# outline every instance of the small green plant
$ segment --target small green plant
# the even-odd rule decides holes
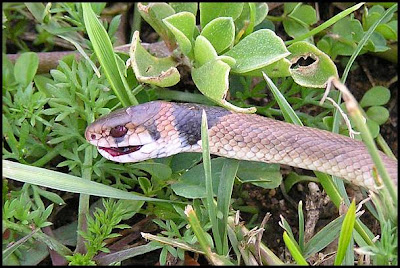
[[[106,246],[104,240],[120,236],[120,234],[112,233],[113,229],[121,229],[130,228],[130,225],[122,224],[120,222],[125,219],[131,218],[136,211],[132,209],[132,203],[122,200],[116,201],[103,199],[102,202],[104,209],[96,208],[92,218],[92,216],[87,216],[87,231],[80,231],[81,236],[86,240],[85,242],[87,250],[86,254],[77,253],[72,256],[68,256],[66,259],[70,261],[70,265],[94,265],[93,257],[100,251],[108,253],[111,251]]]

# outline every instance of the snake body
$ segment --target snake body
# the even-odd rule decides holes
[[[97,120],[86,128],[85,138],[92,144],[96,146],[101,155],[110,160],[118,162],[136,162],[154,158],[166,157],[182,152],[201,152],[201,119],[203,110],[207,113],[210,153],[215,155],[244,160],[283,164],[315,171],[319,171],[342,178],[353,184],[376,191],[375,183],[372,173],[374,164],[364,144],[360,141],[341,135],[322,130],[292,124],[253,114],[239,114],[220,107],[214,107],[195,104],[155,101],[118,110]],[[397,161],[380,152],[383,162],[395,184],[397,185]]]

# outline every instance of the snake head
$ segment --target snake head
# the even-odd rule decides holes
[[[100,154],[107,159],[118,162],[136,162],[145,160],[151,158],[150,151],[150,147],[153,148],[160,136],[155,125],[155,120],[161,108],[162,102],[150,102],[141,105],[120,109],[100,118],[87,127],[85,133],[85,137],[89,143],[97,147]]]

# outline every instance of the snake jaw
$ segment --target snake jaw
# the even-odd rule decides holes
[[[104,151],[113,157],[129,154],[137,151],[141,149],[142,145],[139,145],[137,146],[116,147],[103,147],[99,146],[98,149]]]

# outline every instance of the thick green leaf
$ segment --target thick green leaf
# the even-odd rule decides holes
[[[254,70],[259,69],[288,56],[290,54],[283,42],[273,31],[266,29],[261,29],[247,36],[224,55],[232,57],[236,60],[236,65],[232,68],[232,72],[237,73],[245,73]]]
[[[235,26],[232,17],[219,17],[209,22],[203,29],[201,35],[207,38],[213,46],[218,54],[219,53],[232,46],[234,41],[235,33]]]
[[[151,25],[151,26],[160,36],[165,42],[168,48],[173,49],[177,46],[176,45],[175,40],[172,33],[168,28],[162,21],[165,18],[175,14],[174,10],[171,6],[166,3],[159,2],[161,3],[151,3],[146,6],[140,3],[137,4],[138,10],[144,20]]]
[[[135,31],[131,46],[130,53],[131,64],[135,74],[138,81],[151,84],[162,87],[167,87],[172,86],[178,83],[180,79],[180,75],[178,71],[175,67],[177,64],[172,57],[158,58],[153,56],[145,49],[144,49],[140,43],[139,35],[139,31]]]
[[[168,4],[174,9],[176,13],[182,12],[185,11],[190,12],[194,15],[196,16],[198,8],[198,3],[196,2],[169,2]]]
[[[15,79],[22,87],[26,87],[28,84],[32,82],[35,75],[38,67],[39,65],[39,58],[36,53],[32,52],[25,52],[20,55],[16,61],[15,65],[14,66],[14,75]]]
[[[200,67],[198,68],[192,68],[192,78],[200,92],[208,98],[218,104],[228,109],[233,110],[237,112],[250,113],[254,113],[257,109],[253,107],[249,108],[241,108],[233,105],[225,100],[225,97],[228,90],[229,85],[229,81],[228,79],[229,75],[230,67],[225,61],[230,58],[225,58],[224,60],[216,58],[215,60],[209,61]],[[211,76],[214,79],[210,79]]]
[[[268,7],[267,3],[263,2],[257,2],[251,4],[255,4],[255,11],[254,26],[258,25],[263,22],[268,13]],[[243,9],[239,17],[235,20],[235,24],[236,28],[238,31],[246,27],[245,25],[249,23],[250,17],[250,12],[249,3],[248,2],[244,4]]]
[[[319,50],[318,48],[308,42],[302,41],[294,43],[287,48],[292,54],[287,57],[290,61],[292,65],[290,69],[291,74],[295,82],[300,85],[305,87],[322,88],[326,87],[326,83],[331,76],[338,77],[338,73],[335,65],[328,55]],[[298,63],[301,58],[314,61],[310,64],[302,65]]]
[[[170,16],[162,20],[164,23],[174,35],[183,53],[187,56],[192,57],[191,50],[192,52],[192,46],[194,30],[196,26],[195,23],[195,17],[192,13],[188,12],[181,12]]]
[[[234,20],[239,17],[242,11],[244,3],[238,3],[240,2],[235,3],[229,2],[222,2],[218,3],[214,2],[215,3],[209,2],[200,2],[200,24],[203,29],[207,24],[208,23],[214,19],[220,17],[230,17]]]
[[[215,50],[215,49],[208,39],[203,36],[200,35],[196,38],[194,50],[195,63],[197,68],[200,67],[207,62],[213,60],[218,56],[216,51]]]
[[[381,86],[375,86],[370,89],[365,93],[360,102],[360,106],[362,107],[375,106],[380,105],[384,105],[389,101],[390,97],[390,91],[388,88]]]
[[[230,66],[224,62],[220,60],[212,60],[214,61],[209,61],[198,68],[192,68],[192,78],[198,89],[207,97],[216,102],[220,102],[220,100],[225,99],[226,94],[229,86],[228,75],[229,77]]]
[[[267,74],[270,78],[291,76],[290,70],[289,69],[291,64],[290,61],[285,58],[279,60],[260,69],[255,70],[248,72],[240,74],[246,76],[251,76],[262,77],[263,72]]]

